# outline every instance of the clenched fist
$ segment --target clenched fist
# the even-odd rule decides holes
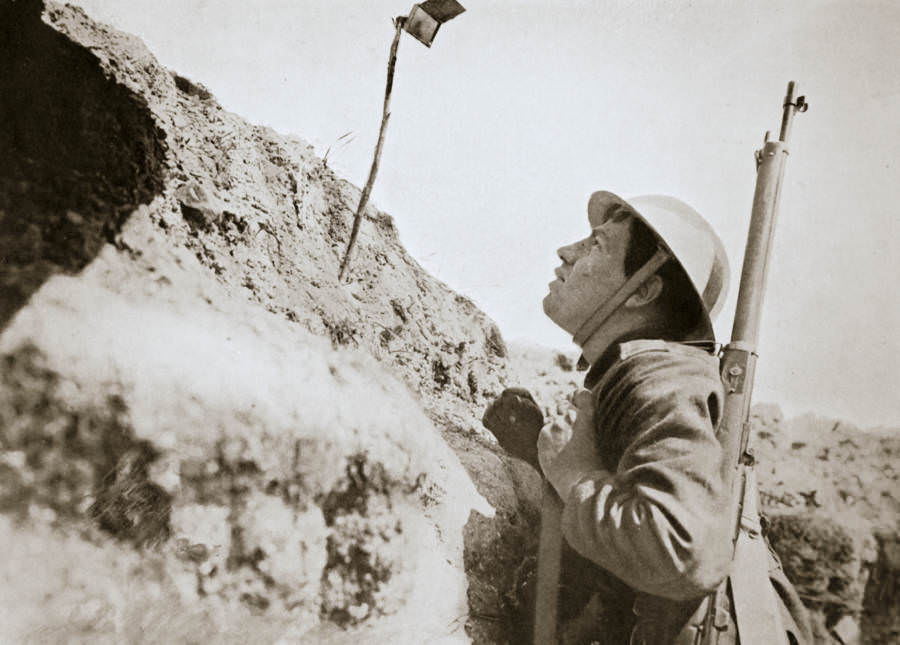
[[[570,408],[567,413],[547,424],[540,432],[537,442],[541,470],[563,500],[567,499],[571,491],[586,475],[597,472],[603,469],[602,463],[596,452],[595,427],[594,423],[595,407],[593,395],[590,391],[581,389],[572,396]]]
[[[481,422],[497,439],[502,448],[510,455],[523,460],[539,470],[537,447],[537,439],[543,425],[543,413],[529,392],[522,388],[507,388],[488,406]]]

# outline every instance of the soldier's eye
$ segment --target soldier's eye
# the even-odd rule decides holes
[[[624,221],[632,214],[630,210],[623,206],[619,205],[611,208],[607,211],[604,223],[619,223]]]

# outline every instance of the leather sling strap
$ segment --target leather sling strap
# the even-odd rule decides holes
[[[738,634],[741,645],[787,645],[788,641],[777,596],[769,578],[769,558],[768,547],[761,531],[758,512],[758,497],[755,472],[751,467],[744,470],[744,485],[740,532],[736,543],[730,578]]]
[[[670,258],[669,252],[660,246],[653,255],[644,265],[628,278],[624,284],[608,299],[600,305],[582,326],[578,329],[573,338],[575,344],[582,346],[619,307]]]

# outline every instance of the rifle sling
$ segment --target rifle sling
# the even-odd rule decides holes
[[[668,251],[660,245],[649,260],[639,269],[632,274],[612,296],[600,305],[582,326],[578,329],[573,338],[575,344],[582,346],[625,301],[664,264],[671,257]]]
[[[755,473],[752,467],[744,467],[743,503],[741,513],[741,523],[730,574],[732,598],[740,643],[747,645],[787,645],[788,641],[777,594],[769,578],[769,557],[768,546],[761,532],[757,507],[758,502]]]

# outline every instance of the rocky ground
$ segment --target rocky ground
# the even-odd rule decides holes
[[[35,0],[0,2],[0,258],[0,531],[9,551],[0,568],[0,642],[67,643],[345,643],[520,642],[515,607],[521,567],[536,548],[540,480],[529,467],[503,456],[478,422],[485,405],[506,385],[526,385],[549,410],[580,382],[569,355],[528,348],[508,350],[496,326],[468,300],[425,273],[403,248],[390,216],[368,206],[347,282],[336,280],[360,190],[335,175],[304,141],[249,124],[221,108],[206,87],[161,67],[139,40],[95,23],[76,8]],[[895,452],[900,449],[897,433],[872,433],[817,418],[783,421],[775,408],[759,408],[755,419],[762,485],[774,545],[817,619],[821,642],[890,642],[900,639]]]

